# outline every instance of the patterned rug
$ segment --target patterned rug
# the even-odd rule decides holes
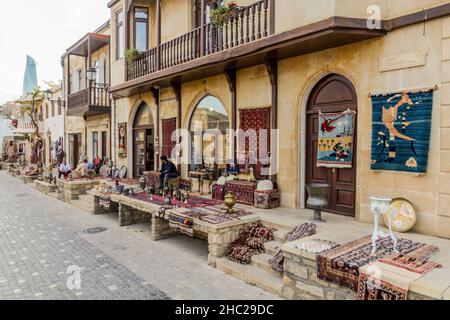
[[[375,255],[371,255],[372,246],[371,244],[372,236],[367,237],[354,241],[326,252],[317,256],[318,272],[318,278],[323,280],[332,282],[342,286],[348,287],[356,292],[358,288],[359,268],[385,257],[393,253],[393,244],[390,238],[379,239],[377,242],[377,250]],[[397,248],[400,253],[407,253],[415,250],[423,245],[423,244],[403,239],[398,239],[398,243]]]
[[[357,296],[358,300],[407,300],[409,290],[411,283],[419,279],[423,275],[412,272],[386,264],[377,261],[361,268],[360,273]]]
[[[287,242],[291,242],[314,235],[316,231],[317,226],[312,223],[306,223],[296,227],[283,238]],[[282,252],[281,248],[278,248],[273,258],[268,261],[268,262],[272,269],[278,272],[284,272],[284,256]]]
[[[173,199],[171,207],[190,208],[201,207],[221,205],[224,202],[220,201],[214,200],[194,196],[191,196],[187,203]],[[137,193],[133,196],[129,196],[131,198],[161,206],[164,206],[164,197],[155,195],[153,196],[153,200],[150,201],[146,192],[140,192],[142,193]]]
[[[263,247],[265,242],[273,240],[273,229],[257,224],[249,227],[241,232],[237,240],[236,240],[230,244],[227,250],[227,255],[230,260],[238,263],[246,265],[250,263],[252,256],[263,252]]]
[[[411,252],[407,253],[394,254],[386,257],[379,260],[380,262],[388,264],[414,272],[420,274],[424,274],[430,271],[435,268],[439,268],[442,266],[435,262],[428,260],[439,251],[438,247],[430,245],[424,245]]]
[[[386,281],[380,280],[374,277],[368,275],[362,272],[359,279],[358,296],[357,294],[358,300],[406,300],[407,298],[408,290],[394,285]]]
[[[267,151],[270,151],[270,143],[271,113],[271,108],[255,108],[251,109],[242,109],[239,111],[240,127],[244,132],[255,129],[256,135],[250,135],[248,141],[246,138],[245,149],[246,153],[252,152],[256,152],[256,158],[260,160],[259,153],[261,152],[260,145],[262,144]],[[261,179],[262,175],[261,169],[262,170],[263,165],[259,160],[256,165],[256,169],[254,173],[256,179]]]
[[[304,241],[299,244],[294,245],[294,248],[299,249],[300,251],[309,253],[314,254],[320,254],[325,252],[326,251],[339,247],[339,244],[330,241],[318,239],[311,239],[313,240]]]
[[[168,157],[168,158],[172,158],[172,152],[176,146],[176,142],[172,140],[172,135],[176,130],[177,124],[177,120],[176,118],[172,118],[170,119],[163,119],[162,122],[162,155],[164,155]]]
[[[234,208],[235,213],[231,214],[227,214],[227,207],[223,205],[217,205],[213,206],[198,207],[191,208],[191,212],[195,213],[200,215],[200,220],[213,224],[218,224],[226,222],[239,220],[243,217],[254,214],[253,212],[247,210],[248,208],[243,206],[237,205]]]
[[[111,197],[108,195],[100,195],[99,198],[99,203],[100,207],[107,209],[110,209],[111,205]]]
[[[433,90],[427,90],[411,92],[398,92],[389,94],[377,95],[372,97],[373,110],[372,111],[372,129],[371,170],[382,170],[406,172],[423,173],[427,172],[432,121],[433,105]]]
[[[319,124],[320,128],[319,133],[319,140],[317,160],[317,167],[340,168],[352,168],[353,164],[353,155],[355,123],[356,116],[355,112],[346,111],[342,113],[319,113]]]

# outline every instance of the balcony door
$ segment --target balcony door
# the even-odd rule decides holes
[[[141,177],[145,171],[155,171],[155,151],[154,144],[155,134],[153,118],[150,107],[144,102],[139,108],[135,118],[133,132],[133,159],[134,177]]]
[[[211,52],[215,52],[217,48],[221,43],[223,38],[218,35],[222,32],[221,28],[212,27],[210,31],[206,32],[205,37],[206,37],[205,42],[206,50]],[[195,0],[194,7],[195,24],[195,28],[201,27],[202,20],[201,7],[202,0]],[[211,22],[210,16],[210,12],[214,9],[216,5],[214,1],[205,0],[205,6],[204,10],[205,14],[205,23],[208,24]],[[223,4],[223,0],[221,1]]]

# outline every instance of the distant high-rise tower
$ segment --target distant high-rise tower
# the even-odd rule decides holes
[[[35,60],[31,57],[27,55],[25,72],[23,84],[23,94],[24,98],[26,96],[34,90],[38,86],[37,79],[36,64]]]

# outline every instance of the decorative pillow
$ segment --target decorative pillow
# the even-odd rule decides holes
[[[226,182],[230,181],[234,181],[239,179],[234,175],[230,175],[226,178]]]
[[[216,183],[218,185],[224,186],[226,184],[227,180],[227,178],[226,178],[222,176],[222,177],[219,178]]]
[[[274,186],[272,181],[270,180],[262,180],[258,183],[257,188],[257,190],[260,191],[269,191],[274,190]]]

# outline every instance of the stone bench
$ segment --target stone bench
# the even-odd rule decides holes
[[[61,195],[61,199],[66,202],[70,202],[74,200],[78,200],[80,195],[86,194],[88,190],[91,190],[97,187],[101,182],[101,180],[84,180],[68,181],[61,179],[57,179],[57,187]]]

